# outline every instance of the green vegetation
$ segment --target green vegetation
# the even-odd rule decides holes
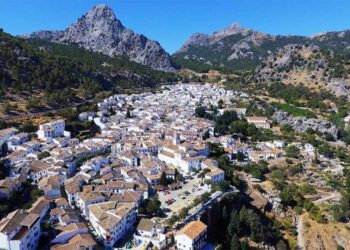
[[[112,58],[98,53],[94,53],[77,47],[71,46],[60,45],[42,41],[33,40],[28,42],[23,39],[11,36],[1,31],[0,34],[0,54],[3,64],[0,68],[0,97],[4,98],[7,93],[12,93],[22,95],[25,93],[35,93],[44,92],[44,97],[39,101],[54,107],[63,106],[74,101],[94,97],[99,91],[108,90],[115,92],[128,88],[152,87],[159,83],[175,81],[177,75],[154,70],[146,66],[130,61],[125,57]],[[28,99],[26,106],[27,109],[38,108],[39,104],[37,99]],[[5,104],[5,112],[10,111],[11,107]]]
[[[292,158],[298,158],[300,154],[300,150],[295,146],[293,145],[291,145],[287,147],[285,151],[287,157]]]
[[[271,97],[283,99],[286,103],[295,105],[296,106],[301,106],[301,103],[297,102],[300,100],[312,100],[312,106],[322,106],[321,102],[327,99],[331,99],[333,100],[337,98],[334,95],[327,91],[313,92],[308,88],[301,84],[298,85],[284,84],[280,82],[272,82],[267,88],[268,93]],[[318,100],[318,104],[313,103]]]
[[[225,37],[218,43],[206,46],[190,46],[186,52],[180,52],[173,55],[172,60],[181,67],[191,69],[198,72],[207,72],[211,69],[219,70],[223,72],[232,72],[244,70],[254,70],[261,62],[261,58],[268,56],[271,52],[275,52],[280,48],[288,44],[301,43],[306,43],[306,37],[294,36],[278,36],[273,40],[267,38],[262,40],[259,46],[249,41],[246,41],[250,47],[250,49],[242,51],[252,53],[250,56],[227,60],[233,53],[232,47],[246,37],[239,33]],[[247,36],[252,35],[251,31]],[[194,58],[191,56],[193,55],[197,56]],[[186,55],[188,59],[184,59]]]
[[[276,222],[270,221],[264,214],[250,206],[248,201],[246,201],[245,196],[230,193],[224,196],[220,208],[216,208],[212,215],[213,216],[219,217],[216,227],[212,229],[214,237],[211,238],[212,242],[219,242],[221,244],[221,249],[237,249],[241,250],[246,249],[250,249],[248,242],[253,241],[258,243],[262,242],[266,244],[284,246],[277,249],[288,249],[288,245],[283,241],[282,235],[279,234],[279,229]]]
[[[151,199],[146,199],[139,208],[138,212],[141,214],[148,215],[146,216],[151,217],[159,211],[161,204],[161,202],[156,198],[149,198]]]
[[[350,171],[348,167],[344,170],[344,176],[345,178],[344,185],[341,185],[340,188],[342,192],[342,197],[339,203],[335,205],[332,207],[333,215],[334,219],[337,221],[345,222],[349,220],[350,218]]]
[[[285,104],[273,102],[272,105],[290,114],[290,115],[297,116],[302,116],[308,118],[317,118],[317,116],[311,111],[307,109],[302,109],[286,103]]]
[[[235,111],[225,111],[222,116],[217,116],[215,120],[216,124],[215,125],[214,131],[216,134],[220,134],[227,133],[232,122],[236,121],[238,119],[237,114]]]
[[[317,149],[319,154],[323,155],[324,156],[329,158],[333,158],[335,155],[335,150],[327,143],[325,142],[321,144]]]

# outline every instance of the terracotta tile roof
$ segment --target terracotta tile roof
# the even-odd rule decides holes
[[[40,215],[43,211],[49,207],[50,203],[50,201],[45,199],[44,197],[40,197],[32,206],[28,211],[31,213]]]
[[[207,229],[207,226],[202,222],[198,220],[199,221],[193,221],[188,224],[179,231],[177,233],[178,235],[183,234],[193,240],[194,239]]]
[[[68,206],[68,200],[67,202],[66,198],[62,197],[60,198],[59,198],[55,200],[56,206]]]

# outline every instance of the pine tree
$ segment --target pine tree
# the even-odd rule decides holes
[[[160,184],[164,186],[167,186],[169,182],[168,181],[167,176],[166,178],[166,173],[163,171],[160,178]]]
[[[227,235],[228,239],[230,239],[232,238],[235,233],[236,235],[239,229],[240,221],[240,216],[237,210],[233,210],[231,214],[231,217],[230,222],[227,228]]]
[[[231,250],[241,250],[240,242],[238,237],[237,234],[234,234],[231,240]]]

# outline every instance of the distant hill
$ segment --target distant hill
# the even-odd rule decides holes
[[[183,67],[202,72],[212,69],[218,69],[224,71],[247,70],[255,69],[265,58],[287,45],[292,44],[303,44],[301,45],[312,44],[317,45],[322,48],[326,48],[334,50],[350,50],[350,30],[338,32],[325,32],[311,37],[299,36],[276,36],[245,28],[237,24],[233,24],[223,30],[217,31],[209,35],[205,34],[196,33],[190,37],[178,51],[172,55],[174,62]]]
[[[111,56],[128,56],[131,60],[151,67],[155,69],[167,71],[174,71],[169,54],[163,49],[157,41],[151,40],[143,35],[137,34],[131,30],[124,27],[120,20],[117,19],[112,9],[102,3],[95,6],[66,29],[62,31],[38,31],[23,37],[40,39],[63,44],[73,44],[85,49],[105,54]]]
[[[261,64],[255,69],[255,79],[258,83],[263,82],[280,82],[287,84],[297,85],[301,84],[308,87],[310,89],[318,92],[322,90],[325,90],[330,92],[336,96],[350,96],[350,51],[344,50],[338,50],[334,51],[330,49],[323,49],[316,45],[290,44],[280,49],[263,60]]]
[[[172,73],[168,73],[151,69],[151,68],[129,60],[127,56],[110,57],[101,53],[90,52],[77,46],[70,46],[52,43],[39,40],[27,40],[9,35],[0,30],[0,99],[4,100],[14,95],[28,99],[35,93],[44,97],[39,101],[51,106],[60,106],[77,100],[92,97],[99,92],[105,90],[112,90],[116,91],[121,88],[135,88],[153,86],[163,82],[170,82],[176,80],[176,75]]]

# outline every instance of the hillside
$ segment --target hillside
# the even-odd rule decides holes
[[[297,45],[288,45],[280,49],[275,53],[267,57],[256,69],[256,73],[255,77],[258,82],[263,82],[280,81],[286,84],[298,85],[307,83],[307,87],[315,91],[327,90],[337,96],[345,95],[349,95],[350,91],[350,81],[349,77],[350,71],[348,66],[350,62],[350,53],[341,52],[343,53],[336,52],[326,49],[322,49],[318,46],[314,45]]]
[[[116,57],[112,58],[106,55],[92,52],[73,46],[68,46],[33,40],[25,40],[21,38],[14,37],[0,30],[0,96],[2,101],[7,100],[18,102],[24,101],[31,102],[31,106],[37,106],[48,105],[52,107],[60,106],[93,97],[100,91],[118,91],[118,89],[147,87],[151,87],[163,82],[168,82],[176,80],[176,74],[154,70],[149,67],[131,61],[126,57]]]
[[[338,32],[327,32],[310,37],[300,36],[284,36],[280,35],[276,36],[260,32],[250,29],[242,27],[237,24],[234,24],[222,30],[214,32],[210,35],[197,33],[191,36],[177,52],[172,55],[173,60],[180,66],[200,72],[204,72],[210,69],[217,69],[224,71],[250,70],[256,67],[271,54],[276,52],[280,49],[290,44],[315,45],[319,46],[324,49],[331,49],[335,51],[350,49],[350,30]]]

